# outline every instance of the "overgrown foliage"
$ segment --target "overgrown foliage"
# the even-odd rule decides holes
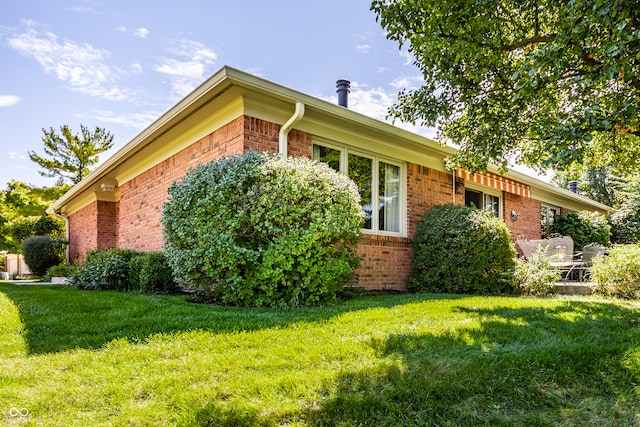
[[[615,245],[609,249],[606,257],[602,257],[595,260],[591,276],[592,281],[595,285],[596,292],[609,296],[640,299],[640,245]]]
[[[465,165],[470,169],[486,169],[490,160],[504,166],[516,160],[535,166],[559,168],[582,160],[587,155],[603,163],[634,169],[640,160],[640,57],[640,9],[636,0],[542,0],[531,2],[508,0],[485,2],[452,1],[434,0],[374,0],[371,6],[389,38],[408,48],[423,76],[422,87],[402,90],[390,114],[395,118],[428,126],[438,126],[442,137],[461,146],[461,150],[451,158],[452,165]]]
[[[611,215],[610,220],[612,235],[612,239],[615,243],[622,244],[629,244],[640,243],[640,198],[637,198],[622,205],[616,212]]]
[[[66,243],[63,239],[47,236],[31,236],[22,241],[21,248],[24,259],[31,273],[37,276],[44,276],[50,267],[60,264],[64,259]]]
[[[81,124],[81,136],[72,132],[66,124],[60,127],[61,136],[53,129],[42,129],[44,134],[43,140],[45,156],[41,156],[31,150],[28,157],[43,169],[39,174],[46,177],[57,177],[59,186],[66,183],[76,184],[89,174],[92,166],[98,163],[100,153],[109,150],[113,145],[113,135],[104,129],[97,126],[93,132]]]
[[[516,252],[510,240],[510,234],[504,222],[481,210],[461,205],[445,204],[425,212],[417,226],[413,241],[414,267],[417,272],[410,280],[409,286],[411,290],[433,292],[473,294],[496,294],[514,291],[514,273]]]
[[[543,296],[555,293],[555,284],[561,277],[559,272],[551,268],[551,261],[549,257],[545,255],[545,248],[539,248],[528,261],[523,258],[516,259],[515,274],[515,283],[523,294],[535,296]]]
[[[606,217],[596,212],[582,211],[578,212],[571,212],[565,215],[556,215],[550,232],[572,237],[575,249],[580,250],[585,246],[591,243],[598,243],[606,246],[610,245],[611,228]]]
[[[364,219],[357,188],[347,177],[339,174],[324,164],[301,158],[286,158],[254,153],[223,158],[193,169],[180,181],[173,184],[169,190],[170,197],[164,206],[162,222],[167,256],[177,281],[183,286],[198,290],[226,304],[257,306],[294,306],[333,302],[338,291],[349,281],[358,262],[355,247]]]

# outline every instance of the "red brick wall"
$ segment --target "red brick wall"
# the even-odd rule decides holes
[[[161,223],[162,206],[168,196],[167,191],[171,183],[181,178],[190,168],[222,156],[251,150],[262,152],[277,153],[280,125],[245,116],[236,119],[173,156],[120,186],[120,199],[119,203],[95,202],[70,216],[71,259],[83,258],[86,251],[94,248],[114,246],[145,251],[161,250],[163,245]],[[363,234],[357,249],[362,265],[356,272],[359,284],[368,289],[386,289],[405,290],[407,281],[412,272],[412,257],[411,240],[418,222],[425,211],[435,206],[453,202],[452,175],[419,165],[408,163],[407,168],[407,238]],[[537,239],[540,234],[540,202],[505,193],[503,199],[504,216],[513,234]],[[293,129],[289,134],[289,155],[312,157],[312,135]],[[515,223],[510,221],[510,210],[516,210],[521,216]],[[457,203],[464,203],[464,190],[455,197]],[[463,188],[462,182],[458,187]]]
[[[541,239],[541,203],[537,200],[509,193],[503,192],[503,217],[511,233],[512,239],[522,238],[533,239]],[[511,213],[514,209],[520,215],[516,222],[511,219]]]
[[[357,280],[360,286],[370,289],[381,289],[406,290],[407,280],[413,271],[412,265],[413,255],[411,245],[411,239],[415,231],[417,224],[425,211],[442,204],[451,203],[453,190],[452,175],[419,165],[408,163],[407,168],[407,233],[410,238],[403,238],[363,234],[359,243],[357,252],[361,259],[361,266],[356,272]],[[463,196],[457,195],[456,200],[459,204],[464,201]]]
[[[143,251],[161,250],[163,246],[161,224],[162,206],[168,196],[167,191],[171,183],[183,177],[189,169],[222,156],[249,151],[277,153],[280,125],[250,117],[244,116],[233,121],[200,140],[168,159],[141,174],[120,187],[120,193],[118,246]],[[289,133],[289,144],[290,154],[311,157],[311,135],[294,130]]]
[[[70,262],[74,263],[83,260],[87,251],[93,249],[97,248],[97,235],[96,231],[97,221],[97,202],[93,202],[80,210],[69,216],[69,254]]]
[[[117,243],[117,226],[118,222],[117,213],[117,202],[99,201],[96,203],[97,211],[97,222],[98,226],[96,232],[96,241],[98,249],[116,247]]]

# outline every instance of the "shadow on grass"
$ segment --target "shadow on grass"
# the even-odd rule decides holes
[[[388,308],[409,302],[428,300],[435,297],[406,294],[385,298],[363,297],[330,307],[290,309],[270,309],[225,307],[188,302],[190,297],[183,295],[145,295],[130,293],[79,290],[68,286],[20,286],[0,284],[0,293],[4,294],[18,307],[20,319],[24,326],[24,337],[30,354],[42,354],[79,348],[84,349],[97,349],[117,338],[125,338],[133,342],[141,341],[154,334],[202,330],[217,333],[260,330],[266,328],[281,327],[300,322],[319,322],[347,312],[372,308]],[[459,298],[452,296],[443,298]]]
[[[456,310],[480,321],[480,327],[471,327],[441,334],[397,334],[371,344],[387,363],[344,374],[325,394],[330,397],[316,409],[307,412],[308,425],[374,425],[378,426],[461,425],[516,425],[635,426],[640,424],[640,314],[635,310],[612,304],[570,301],[553,308],[476,308],[459,304]]]

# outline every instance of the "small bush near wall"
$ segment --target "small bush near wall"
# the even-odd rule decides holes
[[[163,209],[164,238],[167,256],[179,283],[184,287],[195,289],[225,304],[252,306],[292,306],[320,304],[333,301],[338,291],[350,280],[359,260],[354,252],[364,220],[358,190],[352,181],[323,164],[302,158],[286,158],[253,153],[220,159],[192,170],[180,181],[173,184],[169,190],[170,197]]]
[[[53,266],[48,269],[43,279],[48,282],[54,277],[63,277],[68,278],[72,276],[76,269],[76,267],[74,266],[63,264],[58,264],[60,265]]]
[[[66,242],[62,239],[44,235],[42,236],[31,236],[26,238],[21,244],[21,250],[25,261],[31,273],[37,276],[44,276],[50,267],[60,264],[64,259]]]
[[[608,296],[613,296],[636,299],[640,298],[640,245],[615,245],[608,252],[606,257],[598,258],[594,263],[591,279],[595,286],[595,292]]]
[[[424,214],[417,226],[413,242],[415,275],[410,279],[409,288],[418,291],[453,293],[494,294],[511,292],[515,290],[513,277],[516,253],[509,236],[509,232],[504,222],[480,210],[460,205],[448,204],[435,207]]]
[[[139,253],[131,259],[129,266],[130,289],[136,291],[154,293],[173,293],[179,291],[179,288],[173,277],[172,271],[163,252],[149,252],[147,253]]]
[[[579,212],[574,212],[564,215],[556,215],[551,229],[551,233],[558,233],[567,236],[571,236],[574,242],[574,247],[578,251],[590,243],[598,243],[606,246],[610,245],[611,228],[606,217],[596,212],[581,211]]]
[[[545,249],[541,248],[533,254],[532,258],[528,261],[523,258],[516,259],[515,278],[515,282],[524,295],[543,296],[553,294],[556,282],[562,277],[558,272],[552,269],[550,258],[544,255]]]
[[[129,268],[129,264],[132,258],[138,254],[135,250],[110,248],[93,250],[88,252],[84,263],[80,265],[70,278],[70,283],[80,289],[107,290],[113,290],[126,291],[131,289],[129,278],[130,273]]]

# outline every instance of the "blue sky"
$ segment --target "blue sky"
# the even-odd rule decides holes
[[[114,134],[114,148],[100,157],[104,161],[168,109],[223,66],[228,65],[323,99],[336,100],[335,81],[341,77],[352,80],[350,108],[382,120],[400,88],[414,87],[420,83],[420,74],[407,53],[399,50],[397,43],[387,40],[367,0],[279,0],[259,1],[183,0],[179,1],[147,0],[21,0],[1,3],[0,9],[0,189],[12,178],[36,185],[55,185],[55,179],[40,177],[37,164],[28,159],[29,150],[43,154],[42,129],[67,124],[78,134],[81,125],[105,128]],[[433,130],[408,127],[430,137]]]

